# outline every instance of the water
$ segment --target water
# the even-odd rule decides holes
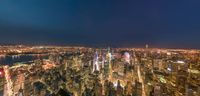
[[[0,65],[10,65],[11,66],[16,63],[21,62],[27,62],[32,61],[38,59],[47,59],[48,57],[48,55],[46,54],[40,55],[42,54],[27,54],[29,55],[25,54],[27,55],[14,55],[0,56]]]

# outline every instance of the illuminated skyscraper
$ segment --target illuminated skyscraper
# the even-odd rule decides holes
[[[109,49],[108,47],[106,57],[106,61],[109,63],[111,63],[112,57],[112,55],[110,51],[110,47]]]
[[[145,50],[144,57],[146,58],[148,56],[148,52],[149,46],[147,43],[145,46],[146,49]]]
[[[99,71],[100,70],[99,67],[99,61],[98,52],[96,51],[94,56],[93,63],[93,73],[95,71]]]
[[[124,57],[125,63],[131,64],[130,63],[130,54],[127,52],[124,53]]]
[[[113,70],[112,69],[112,65],[111,61],[112,59],[112,55],[110,51],[110,48],[107,49],[106,60],[108,65],[109,71],[109,79],[113,78],[112,77],[112,74]]]

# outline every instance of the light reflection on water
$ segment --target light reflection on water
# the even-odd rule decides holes
[[[40,55],[42,54],[33,54],[35,55],[31,54],[26,55],[28,54],[24,55],[12,55],[0,56],[0,65],[13,65],[14,63],[23,62],[27,62],[39,59],[47,59],[48,57],[48,55],[46,54]]]

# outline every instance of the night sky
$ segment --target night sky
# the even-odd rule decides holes
[[[0,44],[33,44],[40,45],[44,44],[51,45],[75,45],[98,46],[130,47],[144,47],[146,43],[151,47],[162,47],[173,48],[200,48],[200,0],[0,0]]]

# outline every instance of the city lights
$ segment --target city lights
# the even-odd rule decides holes
[[[112,93],[116,96],[174,96],[174,94],[191,96],[198,96],[200,87],[198,86],[200,73],[199,66],[199,59],[200,51],[196,50],[162,49],[155,48],[150,49],[144,48],[112,48],[110,49],[104,48],[70,47],[61,47],[57,46],[53,47],[33,47],[25,46],[17,49],[14,47],[7,47],[3,54],[5,58],[1,58],[0,62],[4,59],[8,58],[14,62],[9,65],[3,65],[0,69],[0,88],[5,96],[11,96],[16,95],[29,96],[33,95],[38,96],[42,96],[56,94],[56,96],[63,94],[67,94],[70,96],[94,96],[108,96]],[[16,50],[21,52],[13,55],[5,55]],[[20,60],[25,57],[30,58],[27,62],[26,59]]]

